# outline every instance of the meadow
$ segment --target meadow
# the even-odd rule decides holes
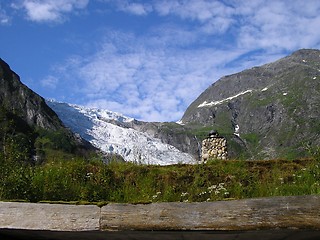
[[[196,202],[279,196],[301,195],[320,194],[320,158],[317,154],[305,159],[287,160],[282,159],[249,161],[241,160],[210,160],[206,163],[191,165],[180,164],[168,166],[140,165],[114,161],[107,165],[98,157],[86,159],[64,156],[60,159],[56,157],[50,157],[40,164],[33,164],[0,157],[0,200],[38,202],[69,202],[77,204],[95,203],[100,204],[105,204],[109,202],[130,203],[175,202]]]

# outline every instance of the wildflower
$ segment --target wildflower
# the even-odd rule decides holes
[[[158,197],[158,195],[153,195],[152,198],[154,199]]]
[[[199,196],[203,195],[207,193],[208,192],[204,191],[198,194]]]
[[[86,174],[86,177],[89,178],[94,174],[91,172],[90,172]]]
[[[188,199],[187,199],[182,202],[188,202]]]
[[[186,197],[184,196],[188,195],[188,192],[183,192],[182,194],[181,192],[181,197]]]
[[[279,179],[282,185],[284,183],[284,179],[283,178],[279,178]]]
[[[207,200],[207,202],[211,200],[210,198],[207,198],[206,202]]]

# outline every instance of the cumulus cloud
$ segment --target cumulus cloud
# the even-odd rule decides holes
[[[175,121],[181,118],[186,108],[205,88],[224,75],[230,74],[275,60],[299,48],[320,47],[320,34],[317,30],[320,23],[320,2],[311,0],[306,4],[302,5],[301,1],[296,0],[284,1],[265,1],[261,0],[249,1],[239,1],[235,0],[225,1],[188,0],[140,1],[127,1],[115,1],[118,10],[139,16],[147,17],[149,13],[157,14],[161,18],[171,17],[180,19],[175,23],[157,24],[151,29],[137,33],[110,29],[106,31],[100,41],[100,47],[92,54],[85,56],[79,54],[68,58],[65,62],[55,69],[61,79],[66,81],[65,87],[71,86],[69,90],[78,94],[79,104],[105,108],[144,120],[153,121]],[[63,11],[47,10],[60,15],[77,8],[74,1],[65,1],[71,3],[70,7]],[[49,78],[43,83],[53,87],[56,83],[54,78]],[[43,2],[54,3],[48,0]],[[111,2],[103,0],[106,4]],[[84,0],[82,7],[86,4]]]
[[[209,35],[220,34],[224,34],[229,31],[236,37],[238,44],[244,47],[252,46],[253,43],[256,47],[268,48],[266,47],[289,49],[291,50],[305,45],[310,46],[319,43],[319,34],[315,34],[319,22],[320,2],[316,0],[311,0],[307,2],[302,2],[299,0],[271,0],[266,2],[262,0],[248,1],[239,1],[235,0],[225,1],[189,0],[169,0],[157,1],[155,0],[147,4],[138,3],[140,7],[149,9],[146,13],[153,11],[162,16],[172,15],[182,19],[192,21],[196,24],[197,32],[201,31]],[[130,10],[122,7],[122,11],[128,11]],[[130,1],[130,4],[135,4],[136,1]]]
[[[29,20],[37,22],[60,22],[64,20],[66,13],[71,13],[79,9],[83,9],[88,5],[89,0],[23,0],[18,4],[13,4],[12,7],[19,9],[24,9]]]
[[[244,11],[238,13],[243,15],[243,21],[244,21],[240,27],[238,38],[239,45],[244,47],[255,46],[255,48],[272,49],[278,50],[281,49],[293,50],[298,48],[314,46],[318,44],[320,39],[319,34],[315,33],[315,26],[319,24],[320,16],[313,14],[313,9],[320,10],[320,2],[313,2],[312,8],[308,10],[304,10],[300,1],[292,1],[289,5],[287,1],[271,1],[270,4],[262,4],[253,6],[239,5],[239,9]],[[246,8],[251,10],[249,14],[245,10]]]
[[[212,82],[225,72],[219,69],[225,64],[239,57],[244,52],[235,50],[232,53],[215,49],[180,50],[168,45],[164,47],[148,35],[148,38],[129,34],[113,32],[105,35],[112,37],[104,42],[96,54],[85,58],[80,56],[71,58],[61,66],[62,72],[72,74],[68,81],[78,80],[72,83],[73,90],[78,89],[82,99],[90,106],[100,107],[123,113],[130,116],[149,121],[172,121],[180,119],[188,104],[196,98],[198,94],[202,91]],[[134,48],[122,48],[123,45],[129,46],[133,44]],[[166,40],[169,36],[163,36]]]

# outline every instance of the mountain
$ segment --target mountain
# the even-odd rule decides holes
[[[138,163],[166,165],[180,163],[196,163],[200,158],[202,140],[207,137],[209,131],[216,130],[222,136],[227,139],[228,158],[252,159],[291,158],[304,157],[308,155],[308,149],[319,148],[320,144],[320,50],[308,49],[302,49],[286,57],[274,62],[223,77],[214,83],[201,94],[187,109],[179,123],[144,122],[105,110],[88,108],[70,104],[51,101],[45,102],[43,98],[39,96],[20,82],[19,76],[13,72],[4,61],[0,59],[0,150],[5,153],[5,144],[10,143],[8,136],[14,136],[18,146],[29,144],[29,155],[38,154],[39,150],[48,146],[48,140],[51,148],[64,148],[64,151],[73,151],[81,149],[95,149],[92,145],[106,153],[121,155],[124,160]]]
[[[214,83],[201,94],[187,109],[180,122],[186,126],[190,126],[195,131],[201,131],[201,129],[215,129],[228,140],[228,149],[232,158],[251,158],[258,159],[303,157],[307,155],[306,148],[320,146],[320,51],[312,49],[303,49],[272,63],[242,71],[242,72],[223,77]]]
[[[177,132],[170,134],[170,131],[162,131],[158,129],[165,129],[165,125],[176,125],[177,128],[184,128],[179,125],[171,123],[144,123],[131,118],[126,117],[120,114],[101,109],[87,108],[80,106],[64,103],[57,102],[49,100],[47,103],[58,115],[62,120],[73,132],[77,133],[105,153],[121,155],[125,161],[146,164],[154,164],[165,165],[181,163],[196,163],[197,153],[193,156],[187,152],[183,152],[173,145],[174,144],[185,150],[193,149],[186,146],[192,141],[196,142],[194,136],[190,136],[183,131]]]
[[[43,153],[45,149],[51,148],[57,150],[61,150],[69,152],[77,152],[90,151],[94,149],[92,145],[77,136],[65,127],[54,111],[46,104],[45,100],[22,83],[18,75],[12,71],[7,63],[0,59],[0,148],[0,155],[8,156],[8,150],[23,152],[25,160],[29,159],[33,156],[39,155],[39,152]]]

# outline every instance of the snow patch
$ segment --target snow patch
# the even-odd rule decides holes
[[[304,60],[302,60],[305,64],[307,61],[303,59]]]
[[[52,101],[47,101],[48,105],[56,112],[65,125],[98,148],[107,153],[114,153],[120,155],[127,161],[145,164],[167,165],[181,163],[197,163],[189,154],[182,152],[173,146],[168,144],[163,143],[160,139],[154,138],[143,132],[140,132],[128,127],[121,127],[110,122],[110,120],[122,123],[133,121],[134,119],[126,117],[120,114],[105,110],[90,108],[64,103],[60,103]]]
[[[180,120],[176,122],[177,124],[181,125],[185,125],[182,120]]]
[[[268,89],[268,87],[266,87],[262,89],[261,92],[267,91]]]
[[[236,126],[235,124],[234,135],[235,135],[239,137],[240,137],[240,136],[239,132],[240,128],[238,124]]]
[[[313,77],[313,80],[317,79],[317,77]]]
[[[254,90],[248,90],[241,92],[233,96],[217,101],[209,102],[205,101],[197,107],[199,108],[203,107],[212,106],[219,105],[223,103],[238,97],[245,94],[250,93]]]
[[[283,96],[285,96],[289,93],[284,92],[286,93],[283,93]]]

